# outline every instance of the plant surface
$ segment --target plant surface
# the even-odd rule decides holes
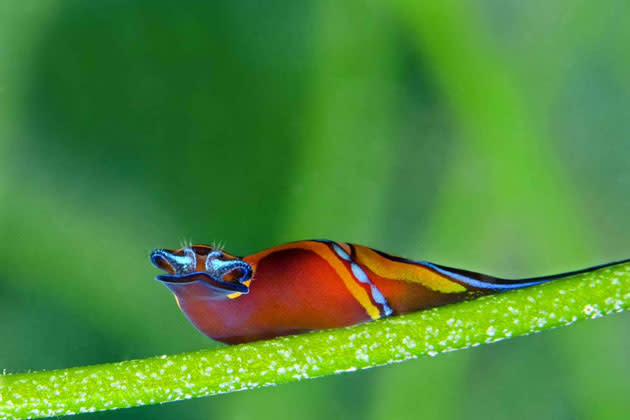
[[[351,327],[209,350],[83,367],[0,376],[0,417],[12,419],[67,415],[160,403],[251,389],[394,363],[423,356],[434,356],[445,352],[469,348],[518,336],[526,335],[625,310],[630,307],[630,262],[621,264],[554,282],[470,301]]]

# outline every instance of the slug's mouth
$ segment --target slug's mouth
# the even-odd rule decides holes
[[[187,284],[198,282],[202,282],[206,285],[218,291],[219,290],[223,292],[237,292],[245,294],[249,293],[249,288],[247,285],[240,283],[235,283],[226,281],[212,277],[209,273],[203,272],[191,272],[193,273],[172,275],[170,274],[157,276],[156,280],[160,281],[168,285]]]
[[[203,248],[198,246],[192,246],[178,250],[156,249],[151,252],[150,258],[153,265],[167,272],[167,274],[158,275],[155,279],[167,285],[181,285],[198,282],[202,282],[210,288],[227,293],[239,292],[245,294],[249,292],[248,281],[252,276],[252,268],[248,263],[239,258],[234,257],[219,250]]]

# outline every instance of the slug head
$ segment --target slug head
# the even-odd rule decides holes
[[[153,264],[168,273],[155,277],[172,290],[176,295],[189,285],[203,285],[204,294],[198,298],[215,299],[222,299],[234,294],[246,294],[250,291],[248,285],[253,273],[252,267],[245,261],[214,247],[203,245],[193,245],[176,250],[158,249],[152,251],[150,257]]]

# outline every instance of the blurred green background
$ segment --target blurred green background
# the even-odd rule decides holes
[[[152,247],[176,247],[183,241],[224,241],[230,253],[247,254],[290,240],[319,237],[365,244],[391,253],[511,277],[561,272],[630,256],[630,52],[627,2],[467,1],[222,2],[13,0],[0,3],[0,367],[10,372],[59,368],[194,350],[218,345],[199,334],[182,316],[169,291],[152,280],[157,273],[147,258]],[[92,418],[163,419],[476,418],[617,418],[630,411],[630,317],[626,313],[535,336],[382,368],[260,390],[166,405],[87,415]]]

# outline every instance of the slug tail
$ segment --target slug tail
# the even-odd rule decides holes
[[[630,262],[630,259],[617,261],[598,265],[578,270],[558,274],[512,280],[495,277],[483,274],[426,262],[419,262],[424,266],[437,272],[468,287],[491,291],[500,291],[516,289],[537,285],[550,281],[560,279],[591,272],[608,267],[616,265]]]

